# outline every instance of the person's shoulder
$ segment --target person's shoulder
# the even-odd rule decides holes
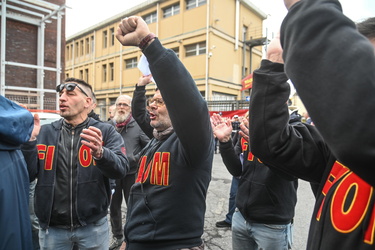
[[[114,120],[112,119],[111,119],[107,121],[103,121],[103,122],[111,125],[111,126],[115,126],[116,124]]]
[[[56,130],[57,130],[61,129],[63,121],[63,118],[60,119],[55,121],[53,121],[53,122],[41,125],[41,133],[45,131]]]
[[[98,121],[94,119],[90,118],[92,120],[89,122],[89,126],[93,126],[99,128],[102,132],[103,135],[108,134],[106,135],[110,134],[112,137],[114,133],[116,137],[117,135],[115,134],[121,135],[115,130],[115,126],[112,125],[107,122],[99,121]]]
[[[102,128],[113,127],[110,123],[106,121],[102,121],[94,119],[95,118],[90,118],[89,125],[90,126],[99,127],[97,128]]]

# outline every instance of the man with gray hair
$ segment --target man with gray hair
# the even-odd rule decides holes
[[[135,183],[135,176],[137,169],[137,162],[134,156],[149,142],[149,138],[144,133],[134,119],[132,118],[131,107],[132,98],[127,95],[120,95],[115,102],[114,118],[108,122],[112,124],[121,135],[125,143],[126,154],[129,161],[130,170],[123,179],[116,179],[116,184],[115,191],[112,197],[110,208],[111,223],[113,239],[110,245],[109,249],[115,249],[121,245],[123,240],[123,233],[122,218],[121,205],[123,200],[122,197],[123,194],[127,204],[131,186]]]

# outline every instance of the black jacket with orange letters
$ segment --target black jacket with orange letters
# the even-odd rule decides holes
[[[128,249],[143,249],[164,250],[197,247],[201,245],[206,207],[205,200],[211,176],[214,142],[207,105],[197,88],[196,84],[189,73],[172,50],[165,49],[158,40],[154,40],[143,52],[147,58],[151,71],[166,104],[174,131],[166,138],[160,140],[153,138],[143,150],[140,158],[138,175],[135,183],[131,189],[128,204],[127,216],[124,233]],[[138,103],[134,98],[141,97],[134,94],[133,102]]]
[[[289,114],[286,102],[289,96],[289,86],[282,64],[274,63],[263,59],[260,69],[254,71],[254,79],[250,107],[250,142],[253,153],[263,161],[266,165],[283,171],[312,183],[320,184],[320,188],[317,193],[315,206],[311,221],[307,249],[317,250],[346,249],[374,249],[373,238],[374,234],[375,210],[374,204],[375,196],[373,188],[348,168],[338,161],[323,139],[316,127],[303,123],[288,125]]]
[[[35,211],[42,229],[46,229],[50,226],[66,228],[73,228],[86,225],[106,216],[110,201],[111,193],[109,179],[123,178],[129,168],[127,159],[125,155],[124,142],[119,133],[109,124],[87,118],[84,122],[73,128],[62,119],[42,126],[36,141],[31,141],[23,144],[23,153],[30,159],[34,159],[34,163],[29,165],[29,174],[31,179],[38,178],[35,193]],[[88,147],[82,144],[80,134],[83,129],[93,125],[101,130],[103,139],[103,157],[98,160],[94,160]]]
[[[284,50],[285,72],[294,84],[299,95],[324,141],[336,161],[330,164],[326,157],[324,161],[327,165],[322,180],[321,193],[317,200],[312,220],[308,244],[308,249],[375,249],[375,197],[374,193],[375,181],[375,171],[373,166],[375,161],[375,118],[373,114],[375,110],[375,102],[372,101],[375,93],[375,64],[374,47],[367,38],[359,33],[354,23],[342,13],[340,2],[336,0],[302,0],[294,5],[289,11],[281,27],[281,44]],[[321,146],[321,142],[318,138],[315,145],[309,144],[294,144],[295,147],[302,147],[297,157],[303,158],[307,162],[322,159],[322,155],[327,156],[326,148]]]
[[[251,152],[248,142],[241,136],[234,148],[231,140],[225,143],[220,143],[220,152],[226,167],[231,174],[240,178],[236,199],[236,206],[239,210],[246,221],[254,223],[273,224],[279,225],[291,223],[295,213],[295,207],[297,200],[297,191],[298,183],[297,179],[293,176],[288,175],[277,169],[271,169],[265,165],[256,157]],[[240,161],[239,153],[243,153],[243,162]]]

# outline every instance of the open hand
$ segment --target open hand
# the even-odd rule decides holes
[[[36,138],[39,134],[41,126],[40,123],[40,119],[38,114],[34,114],[34,127],[31,135],[30,140],[31,141],[35,140]]]
[[[283,64],[284,62],[282,56],[283,50],[281,46],[280,39],[280,33],[277,33],[277,34],[274,39],[271,40],[267,47],[267,59],[272,62],[279,63]]]
[[[244,121],[240,124],[240,128],[241,130],[239,132],[240,136],[244,138],[245,140],[249,142],[249,132],[248,125],[249,123],[247,119],[245,120],[244,118]]]
[[[221,116],[217,114],[213,114],[211,117],[211,125],[213,130],[214,136],[218,138],[219,141],[223,143],[227,142],[231,139],[232,127],[230,119],[229,121],[228,119],[225,123]]]
[[[83,129],[83,130],[80,136],[84,139],[80,142],[84,145],[85,145],[90,148],[90,151],[93,156],[94,157],[98,159],[102,158],[102,148],[103,144],[102,133],[100,129],[99,129],[95,127],[91,126],[87,129]]]
[[[149,75],[145,75],[140,77],[138,81],[137,86],[145,86],[153,81],[151,81],[152,76],[151,74]]]

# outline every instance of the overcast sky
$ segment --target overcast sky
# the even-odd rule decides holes
[[[66,0],[66,5],[69,7],[66,12],[66,38],[100,22],[124,11],[145,1],[146,0],[89,0],[91,1],[83,0]],[[284,6],[283,0],[249,0],[261,9],[264,13],[270,15],[264,25],[266,25],[271,33],[278,30],[282,20],[286,13],[286,10]],[[368,17],[375,16],[375,0],[340,0],[343,7],[344,14],[351,18],[354,21],[359,21]]]

